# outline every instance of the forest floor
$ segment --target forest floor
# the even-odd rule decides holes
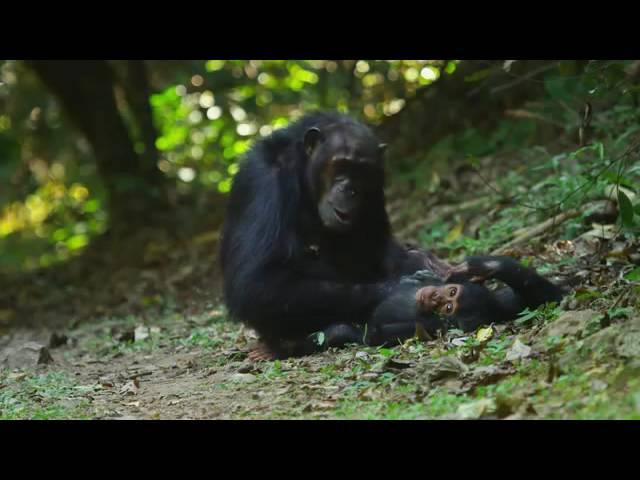
[[[3,280],[0,296],[0,419],[296,419],[339,418],[350,419],[514,418],[640,418],[640,324],[637,277],[629,276],[638,260],[638,242],[620,232],[614,216],[601,215],[598,224],[582,210],[579,216],[563,219],[504,251],[530,263],[549,277],[570,279],[575,289],[560,305],[547,306],[508,325],[493,325],[469,334],[454,331],[427,343],[414,339],[390,349],[355,346],[302,358],[254,363],[247,361],[247,348],[255,339],[251,332],[228,320],[221,304],[215,264],[216,230],[206,231],[184,242],[151,235],[140,268],[123,261],[125,252],[113,252],[111,257],[50,272]],[[485,158],[483,181],[461,170],[432,192],[418,190],[410,195],[392,193],[389,208],[397,234],[457,260],[467,253],[487,253],[549,218],[519,203],[502,203],[485,179],[501,177],[490,165],[512,168],[500,187],[533,192],[546,180],[524,167],[506,167],[508,161]]]

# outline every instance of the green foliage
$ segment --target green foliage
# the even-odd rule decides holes
[[[562,309],[554,301],[541,306],[534,310],[526,309],[520,313],[518,317],[515,321],[516,325],[522,326],[536,324],[553,322],[562,313]]]
[[[636,282],[640,281],[640,267],[638,267],[633,270],[629,272],[625,275],[625,279],[629,280],[630,281]]]
[[[506,208],[487,220],[473,237],[449,234],[459,224],[437,226],[429,233],[421,233],[422,242],[442,242],[453,252],[482,252],[500,245],[513,230],[553,213],[582,205],[585,199],[601,197],[607,187],[618,184],[636,193],[640,170],[626,150],[632,147],[640,128],[637,100],[640,90],[625,74],[629,61],[564,61],[541,76],[545,95],[526,104],[520,115],[503,119],[490,133],[477,126],[451,133],[426,152],[417,152],[389,166],[396,179],[416,182],[419,189],[438,189],[439,177],[435,166],[466,162],[480,171],[480,157],[513,150],[523,158],[522,167],[495,181],[496,188],[513,206],[528,205],[530,216]],[[255,140],[267,135],[311,109],[335,109],[348,112],[375,125],[400,112],[418,91],[443,75],[455,74],[457,61],[420,60],[369,60],[347,61],[313,60],[203,60],[176,67],[157,62],[149,65],[161,81],[154,81],[155,92],[150,99],[154,121],[159,133],[156,144],[161,156],[157,167],[176,182],[177,194],[201,194],[213,189],[227,194],[241,158]],[[107,228],[106,196],[86,141],[66,122],[57,103],[21,62],[1,61],[0,72],[0,182],[10,185],[0,190],[0,261],[5,270],[45,267],[74,257]],[[587,146],[549,153],[533,144],[544,129],[550,127],[572,137],[583,125],[585,104],[594,104]],[[618,190],[621,226],[627,234],[637,235],[640,205],[625,192]],[[562,226],[567,239],[581,228],[579,218]],[[475,84],[492,73],[489,68],[466,80]],[[522,191],[522,177],[540,179],[532,187]],[[138,132],[132,132],[137,151],[142,151]],[[529,157],[537,159],[535,170],[527,165]],[[131,114],[123,107],[123,115],[128,118]]]
[[[397,113],[420,86],[427,85],[439,77],[442,61],[291,61],[255,60],[249,61],[223,60],[209,60],[204,63],[204,69],[191,77],[190,81],[168,87],[151,98],[155,120],[161,132],[156,145],[163,155],[159,168],[183,184],[214,186],[222,193],[229,192],[231,179],[238,169],[238,161],[255,139],[269,134],[311,109],[336,109],[360,116],[372,123],[379,123],[384,117]]]
[[[82,399],[83,394],[93,391],[95,387],[91,385],[86,386],[78,385],[66,373],[51,372],[43,374],[26,375],[16,380],[11,380],[8,372],[0,372],[0,383],[4,388],[0,388],[0,419],[48,419],[71,418],[82,419],[90,417],[86,412],[88,405],[86,400]]]

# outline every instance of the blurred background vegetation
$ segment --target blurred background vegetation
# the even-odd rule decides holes
[[[499,152],[519,151],[519,164],[526,163],[526,153],[541,154],[534,146],[544,144],[551,169],[564,159],[557,154],[599,144],[623,131],[627,142],[638,129],[638,64],[634,61],[540,61],[370,60],[28,61],[0,60],[0,273],[28,271],[61,263],[83,253],[95,240],[108,234],[123,240],[142,227],[157,226],[176,231],[200,218],[221,219],[224,203],[240,160],[255,139],[269,134],[312,109],[335,109],[352,114],[373,125],[383,139],[391,144],[388,166],[393,192],[433,192],[448,185],[442,180],[452,168],[479,168],[478,159]],[[607,144],[606,157],[627,146],[623,138]],[[534,198],[543,207],[559,200],[551,194]],[[626,171],[626,186],[633,190],[636,171]],[[602,162],[604,154],[596,148],[591,157]],[[633,224],[634,211],[626,215],[628,227]],[[610,182],[620,184],[621,171]]]

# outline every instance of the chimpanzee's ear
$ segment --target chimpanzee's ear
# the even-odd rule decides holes
[[[318,144],[322,142],[324,138],[322,133],[319,128],[315,127],[311,127],[305,132],[304,139],[304,148],[307,155],[310,156],[316,148]]]

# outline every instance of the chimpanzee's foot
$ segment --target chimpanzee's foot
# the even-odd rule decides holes
[[[276,353],[272,350],[262,341],[258,341],[254,346],[252,346],[248,354],[248,359],[253,362],[274,360],[277,358]]]

